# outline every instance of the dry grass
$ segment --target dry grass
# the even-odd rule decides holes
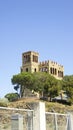
[[[63,113],[67,113],[69,111],[73,111],[73,104],[72,106],[60,104],[61,103],[56,103],[45,101],[40,100],[37,98],[22,98],[24,99],[20,99],[17,101],[12,102],[8,104],[8,107],[19,108],[27,108],[27,104],[30,103],[36,102],[40,102],[40,101],[45,103],[46,109],[46,111],[51,112],[56,112]]]

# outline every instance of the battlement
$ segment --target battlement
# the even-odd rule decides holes
[[[54,61],[48,60],[46,61],[39,62],[40,67],[41,66],[45,66],[50,64],[55,66],[55,65],[61,68],[63,68],[63,65],[61,65]]]
[[[49,60],[47,61],[45,61],[39,62],[39,65],[48,65],[49,64]]]

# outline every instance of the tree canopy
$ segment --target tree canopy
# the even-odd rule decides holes
[[[73,102],[73,75],[68,76],[67,74],[66,77],[65,75],[62,81],[62,89],[65,90],[68,96],[71,103]]]
[[[21,98],[23,95],[25,87],[26,88],[31,89],[33,84],[33,75],[31,73],[23,72],[25,73],[20,73],[16,75],[13,75],[12,79],[11,80],[13,85],[19,86],[20,88],[21,93],[20,91],[21,94]]]
[[[13,85],[15,85],[20,86],[21,92],[21,97],[22,97],[25,90],[25,88],[27,88],[31,90],[33,90],[37,92],[38,92],[43,95],[46,94],[51,97],[50,98],[50,99],[55,96],[59,94],[58,93],[60,89],[59,85],[58,84],[58,80],[56,79],[52,76],[47,73],[43,72],[42,74],[42,72],[34,73],[22,72],[24,73],[20,73],[18,74],[13,76],[11,80]],[[17,89],[16,87],[15,89]]]
[[[64,76],[62,80],[60,80],[60,81],[55,78],[49,74],[44,72],[42,73],[43,72],[31,73],[27,72],[23,72],[16,75],[13,75],[13,76],[11,80],[13,85],[15,85],[14,88],[17,92],[18,88],[20,88],[21,97],[23,97],[23,94],[25,90],[25,88],[27,88],[31,90],[35,90],[33,91],[38,92],[44,96],[45,95],[49,96],[51,101],[51,98],[56,96],[60,94],[58,93],[62,90],[66,91],[66,93],[69,98],[68,97],[69,102],[73,103],[73,75],[68,75]]]

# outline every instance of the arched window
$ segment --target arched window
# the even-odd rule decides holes
[[[36,68],[35,67],[34,72],[36,72]]]
[[[28,72],[28,68],[26,68],[26,72]]]
[[[50,69],[50,73],[52,74],[52,66]]]
[[[57,75],[57,69],[55,67],[55,75]]]

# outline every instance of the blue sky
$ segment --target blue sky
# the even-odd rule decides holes
[[[73,74],[73,47],[73,1],[71,0],[0,0],[0,62],[0,80],[0,97],[2,97],[6,94],[10,92],[15,92],[12,85],[11,80],[12,76],[19,73],[20,71],[20,67],[22,64],[22,53],[30,50],[38,52],[40,53],[39,61],[50,60],[48,59],[55,61],[64,66],[65,71],[65,75],[69,75]]]

